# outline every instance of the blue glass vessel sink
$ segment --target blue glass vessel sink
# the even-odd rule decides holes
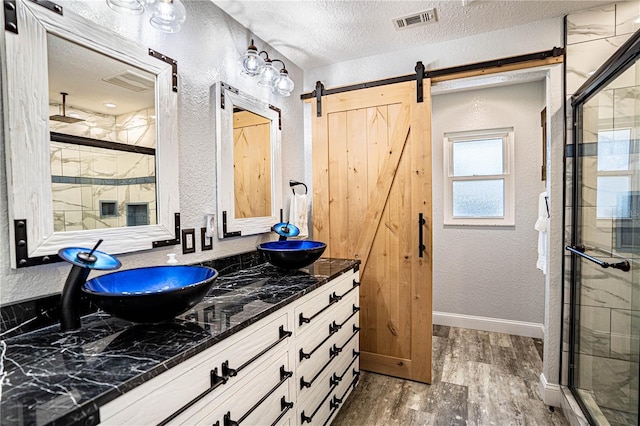
[[[170,320],[191,308],[201,301],[211,288],[219,273],[214,269],[201,266],[155,266],[157,267],[138,268],[106,274],[89,280],[83,285],[82,290],[89,295],[92,301],[106,312],[119,318],[139,323],[156,323]]]
[[[262,243],[256,247],[266,261],[277,267],[285,269],[298,269],[309,265],[317,260],[326,249],[326,244],[318,241],[300,240],[287,240],[283,241],[274,241]]]

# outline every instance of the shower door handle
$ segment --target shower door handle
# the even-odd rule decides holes
[[[630,271],[630,263],[626,260],[620,262],[614,263],[609,263],[600,259],[591,256],[584,253],[585,248],[581,246],[575,247],[570,246],[566,246],[565,249],[575,254],[601,266],[603,268],[609,268],[609,267],[621,270],[625,272]]]

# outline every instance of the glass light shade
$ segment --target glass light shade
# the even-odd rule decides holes
[[[282,96],[289,96],[294,88],[294,82],[289,78],[288,73],[285,69],[280,71],[280,75],[275,79],[272,85],[272,93]]]
[[[257,49],[253,46],[249,46],[246,52],[238,61],[241,67],[241,75],[249,77],[254,77],[260,74],[265,64],[265,62],[263,58],[258,55]]]
[[[260,75],[260,79],[258,83],[259,85],[268,86],[272,86],[274,79],[278,77],[279,73],[271,61],[267,59],[263,67]]]
[[[125,14],[136,15],[141,15],[144,11],[144,3],[140,0],[107,0],[107,5],[113,10],[119,13]]]
[[[182,23],[186,20],[186,9],[180,0],[160,0],[157,4],[153,12],[153,15],[150,20],[151,25],[158,30],[169,33],[174,33],[180,31]]]

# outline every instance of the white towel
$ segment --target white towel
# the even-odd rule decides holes
[[[541,270],[542,270],[545,275],[547,272],[547,234],[548,224],[547,193],[546,191],[539,195],[538,206],[538,216],[534,228],[539,232],[538,239],[538,258],[536,263],[536,267]]]
[[[291,198],[290,207],[289,222],[299,228],[300,234],[295,238],[303,239],[309,237],[308,228],[308,213],[307,194],[296,194],[294,193]]]

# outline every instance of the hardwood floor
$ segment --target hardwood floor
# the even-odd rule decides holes
[[[497,333],[434,325],[433,336],[433,378],[431,386],[424,384],[363,371],[359,385],[353,391],[332,423],[333,426],[407,425],[569,425],[558,407],[553,412],[542,402],[539,390],[539,376],[542,371],[542,341],[536,339]]]

